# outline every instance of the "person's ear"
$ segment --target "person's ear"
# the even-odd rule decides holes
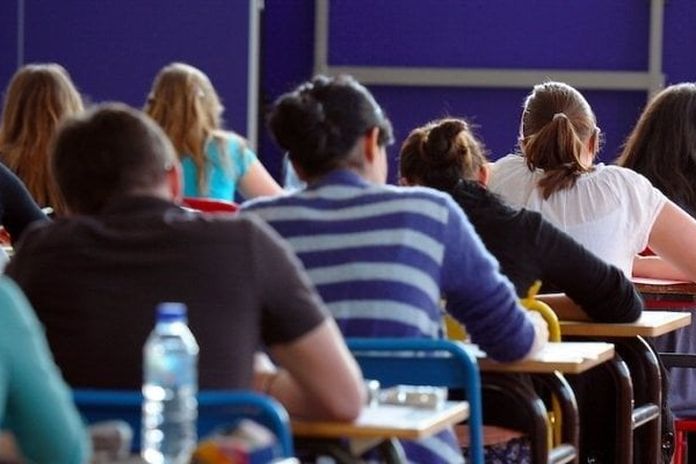
[[[183,198],[183,177],[180,163],[176,159],[166,170],[166,180],[167,186],[172,198],[176,203],[180,203]]]
[[[482,164],[480,168],[477,176],[477,180],[482,186],[487,187],[488,183],[490,179],[491,169],[491,163],[487,162],[487,163]]]
[[[587,147],[590,153],[594,156],[597,152],[599,148],[600,129],[597,126],[593,132],[591,136],[588,141],[588,145]]]
[[[366,134],[363,139],[363,144],[364,158],[369,164],[373,164],[378,156],[380,155],[379,134],[379,127],[372,127]]]
[[[405,177],[404,178],[403,176],[399,178],[399,185],[402,186],[410,186],[414,185]]]

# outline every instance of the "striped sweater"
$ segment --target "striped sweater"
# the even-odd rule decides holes
[[[520,358],[529,350],[534,337],[533,328],[517,304],[514,290],[508,280],[499,273],[497,262],[486,250],[461,210],[448,195],[427,188],[399,187],[371,184],[352,171],[334,171],[306,189],[281,197],[256,199],[244,204],[241,210],[258,214],[291,244],[346,337],[424,337],[437,338],[442,336],[442,316],[439,304],[441,297],[447,298],[447,311],[465,325],[473,341],[494,358],[502,361]],[[409,459],[415,462],[458,462],[461,458],[452,454],[453,437],[443,438],[449,446],[441,446],[442,435],[419,449],[405,446]]]

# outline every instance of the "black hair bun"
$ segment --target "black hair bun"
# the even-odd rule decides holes
[[[454,119],[448,119],[439,123],[431,129],[425,142],[423,153],[427,162],[433,166],[446,166],[456,162],[461,155],[460,151],[461,147],[456,144],[457,136],[468,129],[466,122]]]

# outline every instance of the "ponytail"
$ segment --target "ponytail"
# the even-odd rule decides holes
[[[597,133],[595,118],[586,100],[577,90],[563,83],[555,82],[548,82],[536,86],[526,100],[522,120],[520,146],[530,170],[541,169],[545,172],[538,184],[544,199],[548,199],[553,193],[573,187],[581,174],[591,171],[593,167],[584,165],[582,157],[586,145]]]

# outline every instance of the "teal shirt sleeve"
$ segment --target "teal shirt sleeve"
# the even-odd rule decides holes
[[[21,450],[29,462],[58,462],[68,464],[81,464],[88,461],[91,451],[87,434],[79,415],[72,401],[69,389],[63,381],[54,362],[40,324],[25,297],[10,279],[3,276],[0,280],[0,417],[5,428],[13,432]]]

